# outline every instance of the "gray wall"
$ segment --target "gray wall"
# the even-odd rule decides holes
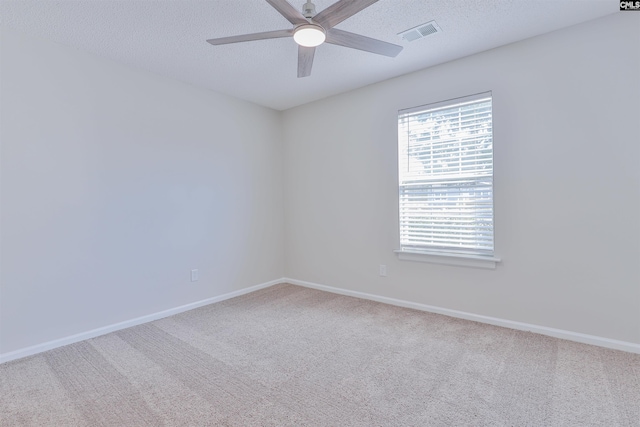
[[[640,51],[630,40],[640,41],[639,16],[622,13],[486,52],[289,110],[284,115],[285,149],[286,275],[295,279],[483,315],[632,342],[640,344],[640,120]],[[493,90],[494,121],[496,254],[504,259],[495,271],[397,260],[393,250],[399,248],[397,193],[397,110],[472,94]],[[389,277],[378,277],[378,264],[387,264]]]
[[[215,296],[283,277],[283,204],[281,119],[278,112],[132,69],[43,40],[34,40],[3,28],[2,36],[1,157],[1,199],[0,354]],[[200,280],[191,284],[189,274],[192,267],[200,270]]]
[[[285,277],[472,313],[640,343],[640,130],[637,114],[640,109],[640,52],[627,41],[640,39],[637,14],[620,14],[469,57],[280,113],[140,71],[64,47],[2,29],[0,120],[1,165],[0,200],[0,353],[6,353]],[[504,261],[493,271],[402,261],[392,251],[398,247],[397,210],[397,109],[493,90],[494,112],[496,252]],[[201,281],[189,283],[189,269],[200,268]],[[378,277],[378,264],[387,264],[389,277]]]

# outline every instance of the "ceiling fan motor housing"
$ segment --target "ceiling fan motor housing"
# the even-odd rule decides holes
[[[307,0],[307,2],[303,5],[302,9],[302,13],[305,18],[309,19],[316,15],[316,10],[315,6],[311,1]]]

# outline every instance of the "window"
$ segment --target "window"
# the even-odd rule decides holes
[[[488,259],[495,265],[494,250],[492,102],[491,92],[400,111],[398,118],[399,140],[399,208],[400,248],[399,253],[442,255],[455,258]]]

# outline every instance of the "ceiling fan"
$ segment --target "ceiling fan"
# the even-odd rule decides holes
[[[293,25],[293,29],[287,29],[219,38],[206,40],[213,45],[220,45],[258,40],[288,37],[293,37],[298,46],[298,78],[310,76],[316,47],[325,42],[332,44],[361,50],[391,57],[396,57],[404,47],[334,28],[338,24],[379,0],[340,0],[330,6],[319,13],[316,13],[315,5],[309,0],[304,4],[301,13],[285,0],[265,0]]]

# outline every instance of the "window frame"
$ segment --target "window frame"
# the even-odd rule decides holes
[[[397,134],[398,172],[397,176],[398,192],[397,198],[398,216],[398,249],[394,251],[400,260],[428,262],[433,263],[451,265],[494,269],[497,263],[501,261],[495,254],[495,201],[494,164],[495,150],[493,126],[494,122],[493,113],[493,95],[491,91],[471,95],[399,110],[397,117]],[[401,143],[408,143],[407,139],[401,138],[401,119],[409,116],[432,111],[441,110],[458,105],[482,100],[488,98],[491,103],[491,216],[492,250],[476,251],[472,249],[455,249],[432,246],[419,247],[419,245],[408,246],[402,247],[402,203],[401,199],[402,189],[402,171],[400,163],[402,159],[401,153],[402,149]],[[455,176],[448,180],[444,179],[438,180],[439,183],[455,182]]]

